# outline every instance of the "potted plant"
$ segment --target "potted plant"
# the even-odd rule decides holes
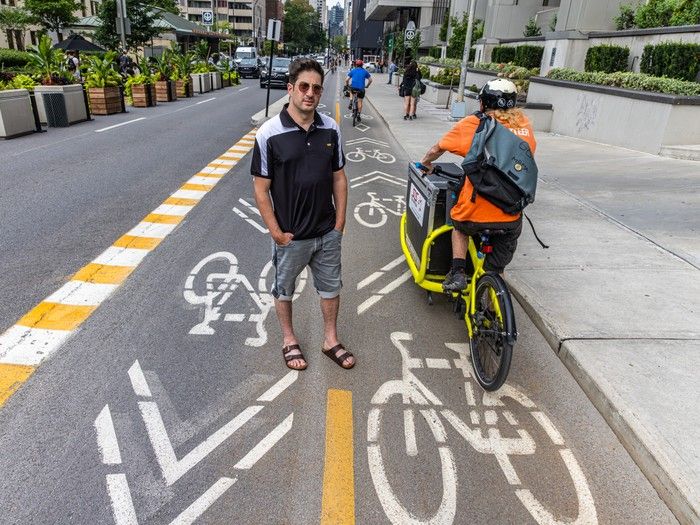
[[[172,58],[171,59],[175,69],[174,77],[176,78],[176,91],[178,97],[187,98],[193,96],[192,83],[192,79],[191,75],[194,69],[194,63],[195,57],[194,53],[189,52],[187,53],[173,53]]]
[[[85,85],[88,90],[91,112],[98,115],[107,115],[121,112],[123,107],[123,96],[120,87],[122,80],[121,76],[117,72],[114,67],[115,63],[116,53],[112,52],[107,52],[102,59],[98,56],[90,56],[86,57],[87,67],[87,74],[85,78]]]
[[[29,75],[0,72],[0,138],[12,138],[36,131],[36,126],[30,97],[30,93],[37,83]]]
[[[145,74],[140,74],[129,77],[126,81],[125,86],[125,93],[130,104],[136,107],[151,107],[156,105],[156,94],[154,82],[152,76]]]
[[[172,80],[173,70],[173,66],[170,58],[171,52],[166,49],[161,56],[155,59],[153,63],[156,80],[155,85],[157,102],[169,102],[177,100],[176,86]]]
[[[67,70],[60,50],[53,49],[51,39],[46,35],[42,35],[38,45],[30,47],[29,54],[28,68],[40,79],[41,84],[35,87],[37,109],[41,123],[47,123],[47,115],[43,94],[62,94],[66,112],[65,118],[69,124],[85,121],[89,119],[89,114],[86,96],[82,85],[76,82],[72,74]]]
[[[195,66],[190,76],[191,76],[193,83],[193,89],[195,93],[205,93],[211,91],[212,87],[208,64],[204,62],[198,62]]]

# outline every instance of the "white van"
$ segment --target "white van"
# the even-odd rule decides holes
[[[259,57],[256,47],[238,47],[235,52],[234,57],[234,61],[238,64],[240,63],[241,59],[248,58],[258,59]]]

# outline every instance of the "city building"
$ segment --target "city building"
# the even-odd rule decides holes
[[[320,22],[324,30],[328,30],[328,12],[326,4],[326,0],[309,0],[309,4],[315,9],[318,15],[319,22]]]
[[[33,25],[28,27],[26,31],[22,32],[18,31],[6,31],[0,32],[0,48],[4,48],[24,50],[31,45],[36,45],[38,42],[38,34],[42,28]],[[96,15],[99,7],[99,1],[95,0],[81,0],[80,8],[75,11],[75,16],[79,18]],[[24,0],[0,0],[0,8],[22,8],[24,4]]]
[[[202,11],[214,10],[214,22],[228,22],[230,26],[230,34],[236,35],[242,44],[251,44],[261,48],[267,27],[267,0],[237,0],[233,1],[225,0],[179,0],[179,6],[182,16],[193,22],[202,23]]]
[[[343,26],[344,14],[344,10],[338,3],[330,8],[329,13],[329,33],[331,37],[341,35]]]
[[[366,16],[366,9],[369,3],[367,0],[353,0],[350,36],[350,51],[353,57],[357,58],[361,58],[367,55],[379,55],[381,51],[383,40],[382,36],[384,23],[380,20],[368,19]]]

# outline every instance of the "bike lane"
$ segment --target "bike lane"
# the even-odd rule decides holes
[[[295,303],[295,323],[310,366],[301,373],[288,371],[281,361],[279,332],[270,299],[269,238],[254,206],[247,154],[116,291],[0,411],[0,502],[8,522],[187,523],[199,517],[206,523],[423,523],[473,523],[638,522],[670,522],[669,515],[652,503],[650,489],[605,424],[586,400],[535,331],[518,309],[521,336],[508,384],[496,395],[484,395],[470,378],[465,329],[441,297],[429,308],[423,291],[412,285],[398,242],[398,221],[403,204],[406,158],[368,103],[362,125],[350,130],[343,100],[339,102],[346,151],[361,151],[347,165],[350,193],[344,245],[344,291],[341,297],[340,338],[359,359],[353,371],[343,371],[319,353],[323,330],[315,292],[303,274]],[[338,81],[330,76],[320,110],[334,113]],[[353,496],[343,508],[334,508],[327,500],[338,492]],[[341,442],[334,455],[328,453],[336,439]]]

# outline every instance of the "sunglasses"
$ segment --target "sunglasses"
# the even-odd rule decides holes
[[[306,82],[299,82],[296,84],[301,92],[306,93],[311,87],[314,95],[321,95],[324,89],[322,85],[314,84],[313,85]]]

